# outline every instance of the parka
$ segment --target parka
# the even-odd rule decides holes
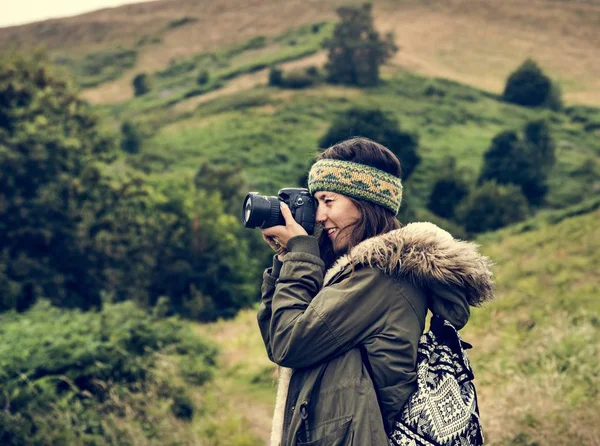
[[[318,241],[314,236],[296,236],[289,240],[283,262],[276,260],[263,274],[262,295],[257,318],[269,359],[281,366],[271,436],[271,446],[320,445],[385,445],[394,420],[416,387],[416,362],[418,342],[424,330],[428,311],[443,316],[459,330],[468,322],[471,307],[493,297],[493,284],[490,260],[479,253],[474,243],[454,239],[449,233],[430,223],[412,223],[394,231],[364,240],[327,270],[319,252]]]

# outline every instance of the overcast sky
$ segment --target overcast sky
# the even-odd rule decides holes
[[[138,3],[152,0],[0,0],[0,27],[4,27],[39,21],[51,18],[55,18],[76,15],[104,8],[117,6],[130,3]]]

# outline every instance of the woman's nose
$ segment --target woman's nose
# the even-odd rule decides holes
[[[319,204],[316,211],[316,222],[322,224],[326,221],[326,214],[324,208],[325,207],[320,204]]]

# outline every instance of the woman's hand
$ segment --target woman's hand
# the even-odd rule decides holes
[[[266,229],[261,230],[263,237],[268,244],[276,250],[282,248],[287,249],[287,242],[292,238],[299,235],[308,235],[305,229],[295,221],[288,206],[283,202],[281,202],[281,211],[285,221],[285,225],[274,226]]]

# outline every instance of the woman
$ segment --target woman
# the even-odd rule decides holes
[[[263,238],[278,252],[271,267],[263,275],[262,298],[258,313],[258,321],[269,358],[281,367],[270,445],[385,445],[404,404],[416,388],[417,345],[423,332],[428,309],[444,318],[460,330],[469,318],[469,307],[492,297],[492,283],[488,260],[477,253],[475,245],[454,240],[448,233],[429,223],[414,223],[401,228],[396,217],[402,197],[401,168],[398,159],[385,147],[365,138],[355,138],[335,145],[323,152],[309,173],[308,188],[318,203],[316,219],[322,228],[320,238],[308,234],[293,218],[289,209],[282,203],[286,225],[263,229]]]

